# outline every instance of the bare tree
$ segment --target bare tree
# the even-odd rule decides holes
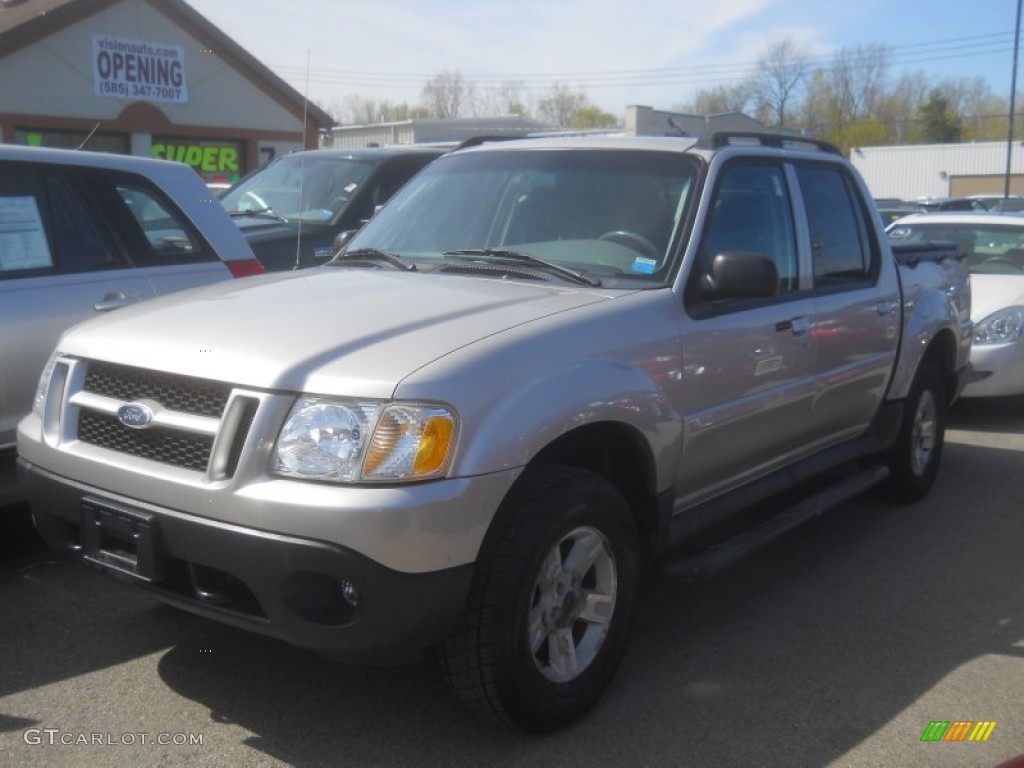
[[[744,81],[730,85],[719,85],[697,91],[692,101],[675,107],[677,111],[700,115],[709,115],[727,113],[739,113],[744,111],[750,102],[755,89],[754,83],[750,81]]]
[[[766,51],[759,60],[754,94],[758,104],[758,113],[781,126],[786,126],[787,111],[794,103],[799,93],[799,88],[807,75],[809,68],[806,52],[791,39],[787,37],[770,44]]]
[[[457,71],[442,71],[429,80],[424,86],[421,95],[421,102],[432,116],[442,118],[455,118],[466,116],[473,98],[475,89],[472,83],[468,81]]]
[[[497,86],[476,88],[477,98],[475,104],[475,110],[478,116],[528,115],[530,111],[529,105],[530,95],[521,81],[506,81]]]
[[[930,87],[927,77],[921,70],[901,76],[896,82],[876,104],[877,117],[887,126],[887,140],[894,144],[903,144],[910,140],[915,122],[918,107],[926,100]]]
[[[843,123],[874,115],[876,106],[885,92],[890,52],[888,46],[881,44],[870,44],[851,48],[843,48],[835,55],[829,73],[836,104],[836,116]]]

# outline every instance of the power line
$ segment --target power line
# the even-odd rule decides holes
[[[526,87],[562,82],[594,88],[601,88],[652,85],[678,85],[714,81],[718,82],[748,79],[758,72],[759,63],[749,61],[722,65],[700,64],[686,66],[613,71],[593,71],[589,72],[484,74],[464,78],[475,86],[484,89],[499,88],[512,81]],[[942,60],[998,55],[1012,51],[1013,33],[998,32],[973,36],[893,46],[883,46],[878,49],[888,64],[910,65]],[[310,80],[319,84],[361,86],[380,88],[406,88],[422,86],[426,79],[422,73],[390,73],[323,68],[311,71]],[[792,61],[812,69],[830,65],[836,60],[834,54],[796,57]],[[849,65],[857,68],[859,58],[869,65],[873,58],[872,48],[840,49],[850,55]],[[297,67],[279,64],[274,70],[283,76],[302,77],[305,73]]]

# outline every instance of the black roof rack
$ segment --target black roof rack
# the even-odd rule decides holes
[[[528,134],[503,134],[501,135],[477,135],[467,138],[456,144],[452,151],[456,151],[467,148],[493,142],[500,142],[534,138]]]
[[[718,149],[732,144],[734,139],[738,139],[742,143],[757,143],[763,146],[774,147],[784,149],[812,149],[842,156],[842,152],[834,145],[826,141],[818,139],[795,134],[746,131],[716,131],[701,136],[698,142],[698,147],[710,149]]]

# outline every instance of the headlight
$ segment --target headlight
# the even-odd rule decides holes
[[[278,437],[273,464],[274,472],[288,476],[337,482],[402,482],[428,479],[441,476],[447,469],[455,439],[456,419],[451,411],[441,406],[420,404],[362,402],[303,396],[297,401]]]
[[[62,354],[59,350],[55,350],[48,359],[39,379],[33,403],[33,412],[41,418],[43,417],[45,400],[56,364],[57,360]]]
[[[974,326],[974,332],[973,343],[979,345],[1009,343],[1017,340],[1021,335],[1024,324],[1024,307],[1016,306],[997,311],[990,315]]]

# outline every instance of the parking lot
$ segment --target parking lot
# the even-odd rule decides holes
[[[239,632],[172,609],[79,567],[55,561],[35,538],[23,509],[3,515],[0,550],[0,751],[7,766],[115,765],[572,766],[993,766],[1024,751],[1024,606],[1020,570],[1024,523],[1024,401],[964,401],[953,410],[943,470],[936,488],[924,503],[901,508],[869,495],[713,579],[697,582],[650,579],[625,664],[608,694],[591,714],[563,732],[540,738],[504,730],[470,717],[446,691],[431,663],[383,670],[348,667],[268,639]],[[986,743],[921,742],[926,727],[934,720],[996,721]]]

